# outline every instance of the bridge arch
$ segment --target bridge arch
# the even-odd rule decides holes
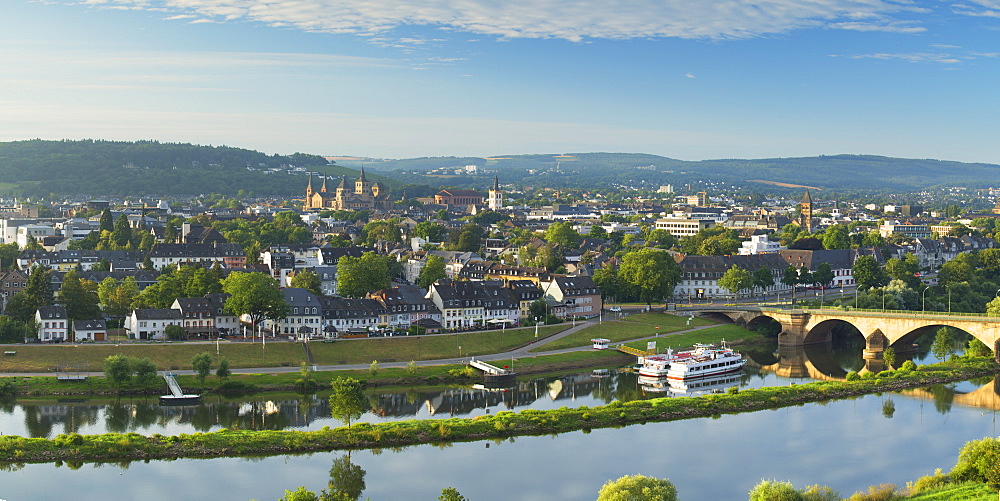
[[[864,338],[864,334],[850,321],[841,319],[828,319],[820,322],[810,328],[803,340],[803,344],[827,343],[831,342],[835,331],[849,330],[857,333],[860,337]]]

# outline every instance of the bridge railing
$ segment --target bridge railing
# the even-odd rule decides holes
[[[810,308],[798,307],[793,309],[778,307],[772,305],[729,304],[710,306],[704,309],[717,309],[771,312],[778,312],[799,311],[808,313],[841,312],[868,314],[875,314],[879,316],[896,317],[930,316],[947,317],[961,317],[971,320],[1000,321],[1000,317],[992,317],[982,313],[903,310],[857,308],[848,306],[832,306],[821,308]]]

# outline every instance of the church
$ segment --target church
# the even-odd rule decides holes
[[[388,189],[379,182],[371,182],[366,179],[363,167],[359,177],[355,182],[352,190],[349,186],[345,176],[334,191],[327,190],[327,180],[325,176],[321,188],[317,191],[313,188],[311,174],[306,190],[304,210],[310,211],[331,210],[367,210],[371,211],[386,210],[393,206]]]

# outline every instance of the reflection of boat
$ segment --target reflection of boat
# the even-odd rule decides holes
[[[676,396],[690,395],[696,393],[721,393],[726,389],[733,386],[739,386],[744,375],[742,372],[700,378],[679,380],[673,379],[667,379],[670,392]]]
[[[695,349],[674,353],[670,349],[666,354],[648,356],[644,358],[643,364],[639,371],[639,376],[656,377],[667,377],[671,379],[686,379],[725,374],[739,371],[745,363],[741,354],[725,346],[723,341],[721,348],[716,348],[710,344],[695,344]]]
[[[672,396],[690,396],[695,394],[712,393],[720,393],[732,386],[740,386],[744,372],[733,373],[699,378],[679,379],[672,379],[661,377],[639,376],[637,380],[643,390],[652,393],[668,393]]]

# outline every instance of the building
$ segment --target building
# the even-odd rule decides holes
[[[101,319],[95,319],[91,320],[78,320],[73,322],[73,340],[78,343],[85,340],[94,341],[105,341],[107,338],[107,329],[105,320]]]
[[[601,291],[589,276],[571,276],[567,277],[555,277],[549,282],[540,284],[544,290],[544,298],[549,302],[563,305],[562,316],[567,317],[584,317],[589,318],[597,316],[603,308]],[[560,310],[555,310],[557,316]]]
[[[488,192],[488,207],[490,210],[497,211],[503,208],[503,191],[500,189],[498,181],[498,176],[495,176],[493,187]]]
[[[911,239],[916,238],[930,238],[932,234],[930,227],[925,224],[921,225],[909,224],[884,224],[879,226],[879,232],[881,236],[888,237],[893,234],[899,234]]]
[[[353,189],[349,187],[345,176],[341,180],[336,189],[332,192],[327,189],[327,177],[323,178],[322,186],[317,192],[312,185],[312,178],[310,174],[305,196],[304,210],[308,211],[331,210],[362,210],[377,211],[386,210],[392,207],[392,203],[388,189],[381,182],[369,182],[362,167],[359,178],[355,181]]]
[[[662,218],[655,221],[655,228],[666,230],[673,235],[679,237],[691,236],[695,235],[701,230],[715,226],[715,221],[708,219],[696,219],[674,218]]]
[[[782,247],[779,242],[769,240],[768,235],[753,235],[749,241],[742,242],[741,247],[739,251],[739,255],[768,254],[777,253]]]
[[[799,218],[798,223],[800,227],[810,233],[813,233],[813,213],[814,203],[808,190],[805,190],[803,197],[799,204]]]
[[[483,204],[483,196],[479,192],[472,190],[447,189],[439,192],[435,195],[435,204],[444,205],[454,205],[465,206],[474,205],[478,206]]]
[[[50,306],[42,306],[36,311],[35,320],[38,330],[38,338],[42,343],[51,342],[59,342],[71,340],[69,319],[66,310],[63,306],[52,305]]]
[[[183,318],[180,310],[169,309],[135,309],[125,320],[124,327],[130,338],[145,340],[161,340],[166,338],[165,329],[171,325],[183,326]]]

